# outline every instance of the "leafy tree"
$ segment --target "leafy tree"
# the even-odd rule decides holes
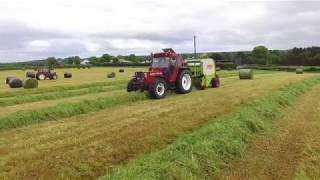
[[[117,57],[113,57],[112,59],[113,63],[119,63],[119,59]]]
[[[108,54],[103,54],[101,58],[100,59],[100,63],[107,63],[111,61],[112,57]]]
[[[251,54],[251,61],[256,64],[268,64],[268,61],[270,53],[269,53],[268,49],[264,46],[258,46],[254,48]]]
[[[247,55],[243,52],[237,52],[235,56],[235,64],[239,65],[248,63],[248,59]]]
[[[65,59],[66,63],[71,65],[74,64],[74,58],[72,57],[68,57],[66,58]]]
[[[93,65],[98,63],[99,59],[95,56],[93,56],[89,58],[89,59],[90,64],[94,64]]]
[[[54,66],[58,64],[58,62],[55,57],[49,57],[46,59],[47,63],[47,64],[49,68],[53,68]]]
[[[128,58],[129,61],[133,62],[137,62],[138,61],[137,58],[135,54],[130,54]]]
[[[223,60],[223,56],[219,53],[213,53],[209,54],[209,57],[213,59],[218,61]]]
[[[81,61],[80,57],[79,56],[75,56],[74,59],[74,64],[79,65],[80,65]]]

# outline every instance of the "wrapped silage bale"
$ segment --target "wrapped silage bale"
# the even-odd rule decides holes
[[[242,79],[253,79],[253,76],[254,74],[252,69],[240,69],[239,72],[239,78]]]

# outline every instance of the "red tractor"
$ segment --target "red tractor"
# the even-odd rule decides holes
[[[42,68],[39,68],[36,74],[36,79],[39,80],[46,80],[44,79],[56,80],[58,77],[57,73],[52,70],[49,69],[44,67],[40,67]]]
[[[169,48],[170,49],[163,49],[163,52],[152,54],[152,63],[150,68],[148,72],[136,72],[134,78],[128,83],[127,90],[128,92],[141,90],[142,91],[147,90],[154,99],[160,99],[165,97],[169,89],[176,89],[177,93],[184,94],[188,93],[192,91],[192,75],[191,71],[181,55],[176,53],[173,49]]]

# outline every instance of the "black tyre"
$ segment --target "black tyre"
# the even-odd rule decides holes
[[[127,92],[135,91],[133,89],[133,87],[134,79],[131,79],[128,83],[127,88]]]
[[[186,94],[192,91],[192,74],[190,70],[184,70],[180,72],[177,78],[176,83],[176,89],[178,93],[182,94]]]
[[[212,83],[212,87],[215,88],[221,87],[220,86],[220,80],[218,76],[215,76],[217,77],[213,79],[211,83]]]
[[[58,79],[58,75],[56,74],[55,73],[52,77],[53,80],[57,80]]]
[[[152,98],[153,97],[155,99],[161,99],[165,97],[167,93],[167,85],[166,81],[160,78],[158,79],[156,79],[154,83],[149,87],[149,92]]]

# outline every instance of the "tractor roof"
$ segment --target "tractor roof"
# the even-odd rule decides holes
[[[157,58],[160,57],[171,57],[177,53],[171,48],[165,48],[167,49],[163,49],[163,52],[155,53],[154,52],[153,57]]]
[[[166,49],[162,49],[165,53],[169,53],[167,52],[171,53],[175,53],[175,51],[171,48],[164,48]]]

